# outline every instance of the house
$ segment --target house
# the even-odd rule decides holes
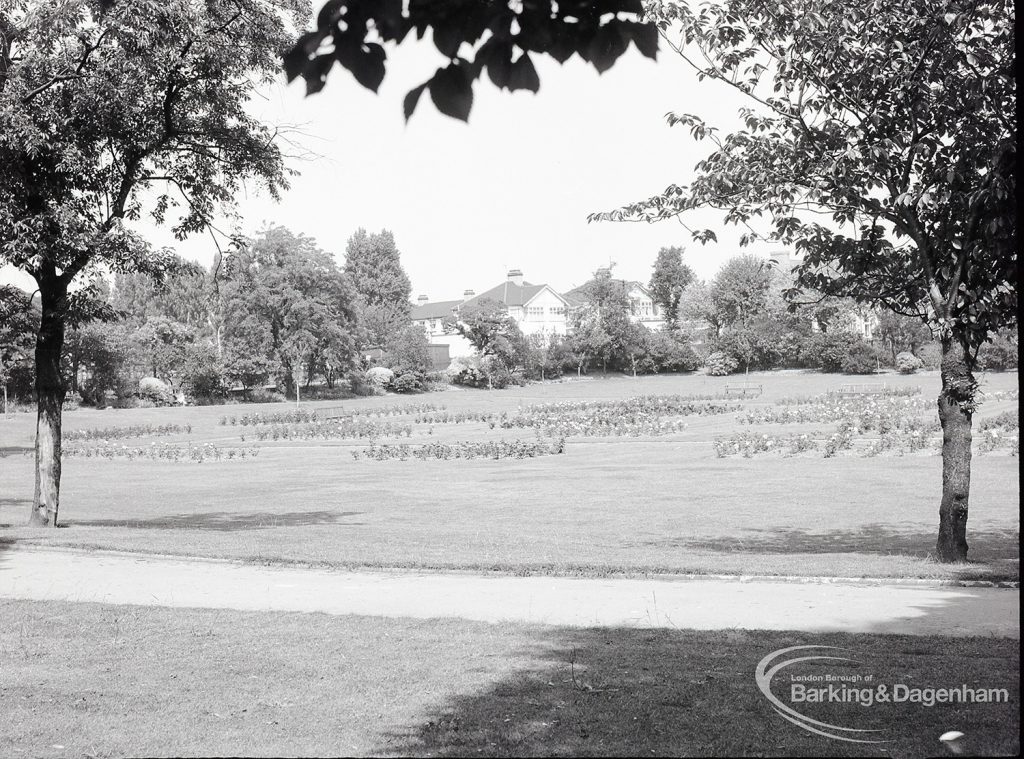
[[[504,282],[490,289],[463,301],[459,308],[463,310],[474,306],[485,300],[495,301],[502,304],[507,308],[509,316],[515,321],[524,335],[542,334],[547,335],[565,335],[567,331],[567,313],[570,305],[568,300],[546,284],[535,285],[525,281],[521,270],[514,269],[509,271]]]
[[[424,328],[429,338],[444,334],[443,320],[454,316],[462,300],[457,300],[430,302],[426,295],[420,295],[416,303],[411,310],[411,319],[414,324]]]

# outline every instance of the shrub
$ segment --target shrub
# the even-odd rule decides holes
[[[410,393],[420,391],[424,389],[424,381],[425,375],[411,372],[407,372],[395,378],[389,383],[388,387],[395,392],[400,393]]]
[[[175,397],[170,385],[155,377],[144,377],[139,382],[139,387],[138,394],[141,399],[148,401],[158,406],[167,406],[175,404]]]
[[[390,369],[378,366],[370,369],[366,372],[366,382],[375,388],[382,390],[393,382],[396,374]]]
[[[842,372],[844,359],[848,356],[853,346],[862,341],[855,335],[843,332],[817,333],[806,341],[803,352],[804,357],[808,364],[825,372]]]
[[[734,372],[738,369],[739,363],[732,355],[717,351],[709,354],[705,362],[707,374],[714,376],[722,376],[730,374]]]
[[[686,342],[677,339],[667,332],[653,332],[650,337],[650,357],[654,367],[654,371],[681,372],[693,372],[700,366],[700,359],[692,346]]]
[[[879,366],[880,358],[877,350],[869,343],[859,340],[852,344],[841,362],[842,372],[848,374],[872,374]]]
[[[1013,330],[1002,330],[992,337],[991,341],[983,343],[978,353],[978,363],[981,368],[990,371],[1004,371],[1018,368],[1018,345],[1017,332]]]
[[[896,356],[895,367],[901,374],[912,374],[923,367],[923,363],[921,359],[909,352],[901,352]]]
[[[257,388],[249,392],[248,401],[254,403],[279,403],[287,400],[284,394],[275,390],[270,390],[262,388]]]
[[[450,383],[471,387],[487,387],[487,376],[481,369],[479,360],[474,357],[454,358],[445,372]]]

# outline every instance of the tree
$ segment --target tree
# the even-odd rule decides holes
[[[395,377],[395,389],[403,392],[424,390],[427,378],[433,367],[428,341],[424,328],[411,324],[392,335],[383,357],[383,365],[392,370]]]
[[[0,387],[3,393],[4,413],[8,412],[8,387],[15,369],[31,361],[38,319],[38,314],[34,308],[32,298],[18,289],[10,286],[0,285]]]
[[[643,9],[641,0],[568,0],[520,3],[495,3],[466,0],[403,3],[392,0],[373,0],[358,3],[328,0],[318,12],[316,29],[302,35],[283,61],[289,82],[303,76],[308,94],[322,90],[335,61],[350,71],[361,85],[376,92],[386,73],[386,51],[382,44],[401,43],[413,30],[420,39],[430,30],[436,49],[451,62],[407,94],[403,103],[406,120],[411,116],[423,92],[429,90],[432,101],[442,113],[466,121],[473,103],[473,82],[486,71],[493,84],[501,89],[538,91],[540,82],[532,57],[547,55],[562,64],[576,53],[603,74],[626,50],[631,41],[644,56],[655,59],[659,40],[655,27],[640,20]],[[460,54],[472,49],[472,61]]]
[[[273,356],[287,395],[297,395],[302,378],[328,354],[333,361],[350,365],[354,359],[356,327],[355,292],[345,276],[338,268],[332,255],[321,250],[312,238],[295,234],[279,225],[266,228],[252,243],[238,246],[225,260],[226,280],[222,289],[225,303],[225,342],[254,346],[257,354]]]
[[[459,333],[466,338],[482,357],[490,357],[498,361],[509,371],[521,364],[525,351],[524,337],[517,323],[508,313],[504,304],[484,297],[461,312],[456,327]]]
[[[595,358],[607,355],[613,342],[612,338],[605,329],[597,307],[589,303],[585,303],[573,308],[568,317],[568,346],[575,360],[578,376],[582,375],[582,370]]]
[[[365,229],[360,228],[348,241],[346,249],[346,261],[344,270],[359,297],[360,321],[369,344],[378,347],[385,346],[394,334],[410,323],[412,283],[400,263],[400,255],[391,232],[386,230],[376,234],[368,235]]]
[[[772,279],[772,271],[768,262],[753,255],[746,254],[732,257],[721,267],[711,284],[709,294],[710,305],[717,322],[723,325],[745,324],[755,316],[764,313],[767,309],[768,300]]]
[[[581,329],[581,340],[577,345],[580,349],[579,355],[592,357],[601,361],[603,371],[607,372],[609,365],[624,364],[626,351],[632,339],[637,336],[630,318],[632,305],[628,293],[631,285],[626,281],[613,278],[611,266],[596,271],[591,279],[573,292],[591,307],[590,311],[582,311],[576,325]],[[586,324],[591,320],[597,323]]]
[[[798,284],[830,295],[845,296],[927,321],[941,338],[942,356],[938,410],[943,432],[943,484],[936,549],[940,561],[965,560],[971,461],[971,425],[976,403],[977,352],[991,335],[1014,320],[1017,308],[1015,80],[1013,70],[1015,33],[1013,5],[1006,1],[925,0],[921,2],[836,0],[811,8],[794,0],[725,0],[701,7],[653,1],[646,10],[672,48],[704,78],[741,92],[752,105],[741,111],[745,128],[723,137],[695,115],[668,115],[669,123],[687,126],[694,138],[711,140],[715,146],[687,186],[671,186],[658,196],[591,219],[650,220],[676,217],[698,207],[722,209],[727,223],[749,225],[740,242],[769,237],[803,252]],[[714,239],[713,230],[694,230],[695,240]]]
[[[167,251],[155,250],[125,223],[149,211],[158,223],[175,214],[172,230],[179,238],[207,228],[215,211],[229,202],[245,178],[263,183],[274,197],[285,184],[285,172],[274,132],[251,117],[245,109],[253,92],[275,75],[280,55],[293,43],[287,27],[303,23],[299,0],[263,2],[252,0],[145,0],[71,0],[52,4],[11,0],[0,9],[0,177],[0,263],[12,264],[36,279],[42,310],[36,346],[37,434],[32,524],[55,526],[59,505],[61,433],[61,407],[66,390],[59,365],[68,323],[89,321],[98,308],[87,285],[104,269],[164,274],[174,263]]]
[[[683,263],[682,256],[684,249],[677,246],[661,248],[655,261],[649,287],[657,304],[663,309],[667,327],[672,330],[678,328],[680,302],[684,291],[694,281],[694,274],[691,268]]]
[[[931,342],[933,338],[931,332],[926,323],[917,317],[903,315],[884,309],[878,314],[878,323],[877,334],[883,343],[888,346],[894,363],[898,353],[906,351],[914,353],[923,345]]]

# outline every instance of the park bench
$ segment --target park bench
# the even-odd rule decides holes
[[[725,391],[726,396],[753,397],[757,397],[761,395],[763,391],[762,385],[732,385],[726,384]]]
[[[855,383],[842,385],[835,393],[840,396],[860,396],[881,395],[885,393],[887,385],[883,383],[862,383],[860,384]]]

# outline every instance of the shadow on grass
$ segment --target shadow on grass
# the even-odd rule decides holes
[[[364,512],[308,511],[304,512],[221,512],[191,513],[161,516],[148,519],[106,519],[61,521],[60,527],[122,527],[144,529],[202,529],[222,531],[236,531],[272,528],[340,524],[354,527],[364,523],[341,521],[347,518],[358,515]]]
[[[954,727],[967,735],[969,754],[1014,755],[1018,749],[1019,652],[1016,641],[751,631],[686,632],[665,630],[540,628],[530,666],[478,693],[457,696],[433,711],[424,723],[388,734],[377,754],[395,756],[879,756],[879,751],[896,756],[935,756],[944,753],[937,736]],[[889,744],[851,744],[812,734],[780,718],[755,684],[757,662],[777,649],[800,645],[830,645],[855,650],[858,663],[810,662],[796,665],[777,675],[771,692],[789,705],[791,674],[871,674],[879,683],[909,682],[918,687],[970,683],[971,687],[1008,688],[1009,703],[969,705],[883,704],[871,709],[851,703],[801,704],[799,710],[815,719],[846,726],[879,730]]]
[[[857,553],[881,555],[896,554],[919,557],[930,556],[935,550],[936,533],[908,531],[884,524],[870,524],[857,528],[820,532],[793,528],[745,529],[735,535],[704,538],[669,538],[645,541],[637,545],[666,547],[697,548],[726,553],[808,554],[829,553]],[[968,526],[968,539],[972,551],[999,559],[1018,558],[1019,529],[975,528]]]

